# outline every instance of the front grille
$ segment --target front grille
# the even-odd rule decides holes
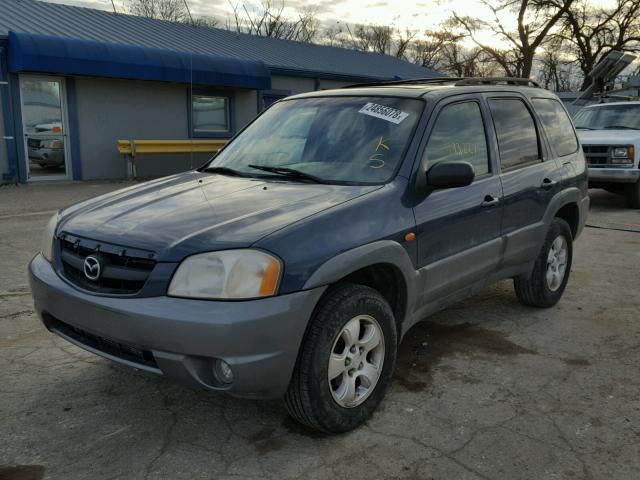
[[[96,293],[130,295],[138,293],[143,287],[156,264],[153,253],[111,245],[104,244],[63,233],[60,237],[59,250],[63,276],[72,283],[82,288]],[[91,254],[99,260],[101,272],[97,280],[89,280],[85,274],[84,267],[85,258]]]
[[[48,324],[49,329],[96,351],[101,352],[120,359],[157,370],[158,366],[151,352],[126,345],[107,338],[92,334],[83,330],[60,321],[50,316]]]
[[[601,168],[605,167],[610,168],[628,167],[632,166],[632,163],[626,164],[612,163],[612,150],[617,146],[605,145],[583,145],[583,152],[584,152],[587,165],[592,168]]]
[[[609,146],[603,145],[583,145],[583,150],[585,155],[586,161],[589,167],[599,167],[608,165],[610,160]]]

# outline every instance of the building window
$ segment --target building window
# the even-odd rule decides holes
[[[259,92],[259,110],[260,112],[266,109],[276,102],[291,95],[291,92],[288,90],[264,90]]]
[[[217,138],[222,137],[229,137],[233,134],[232,111],[232,99],[230,95],[218,93],[207,93],[193,92],[191,96],[191,102],[190,106],[191,116],[191,133],[193,137]]]

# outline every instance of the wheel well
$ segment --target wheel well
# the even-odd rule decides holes
[[[339,283],[352,283],[365,285],[378,291],[388,302],[393,312],[396,323],[398,338],[402,337],[402,323],[406,312],[407,304],[407,288],[405,280],[401,272],[396,266],[389,264],[376,264],[362,268],[352,273],[341,279]]]
[[[576,203],[570,203],[565,205],[556,213],[555,217],[559,217],[566,221],[569,225],[573,236],[575,238],[578,229],[579,221],[579,209]]]

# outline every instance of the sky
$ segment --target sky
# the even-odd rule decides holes
[[[447,18],[454,7],[458,9],[462,6],[464,14],[487,13],[478,0],[318,0],[314,1],[304,0],[285,0],[284,4],[290,9],[290,14],[309,6],[315,10],[319,19],[327,26],[340,22],[349,23],[394,25],[402,29],[409,28],[420,31],[436,27]],[[250,10],[252,5],[259,6],[260,0],[186,0],[193,16],[213,16],[223,23],[232,15],[232,5],[246,5]],[[111,0],[46,0],[56,3],[87,7],[113,11]],[[127,0],[113,0],[118,11],[126,11]],[[279,0],[272,0],[274,4],[279,5]]]
[[[407,27],[419,33],[429,29],[435,29],[455,11],[459,14],[490,20],[493,16],[489,9],[478,0],[297,0],[284,0],[285,12],[294,18],[296,12],[308,7],[313,9],[325,27],[335,26],[340,23],[355,24],[379,24],[395,26],[404,32]],[[240,7],[245,6],[250,10],[259,8],[260,0],[186,0],[193,16],[207,16],[216,18],[223,25],[232,17],[233,5]],[[112,0],[44,0],[56,3],[87,7],[113,11]],[[477,33],[476,39],[484,44],[499,48],[506,46],[504,40],[488,31]],[[516,30],[515,15],[507,13],[500,16],[506,28]],[[125,12],[129,0],[113,0],[118,11]],[[606,6],[614,0],[589,0],[593,6]],[[273,5],[280,5],[281,0],[271,0]],[[468,46],[472,45],[471,39],[466,39]]]

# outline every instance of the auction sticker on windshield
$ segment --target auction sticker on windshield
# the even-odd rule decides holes
[[[364,105],[358,112],[367,115],[386,120],[399,125],[404,119],[408,117],[409,113],[390,107],[369,102]]]

